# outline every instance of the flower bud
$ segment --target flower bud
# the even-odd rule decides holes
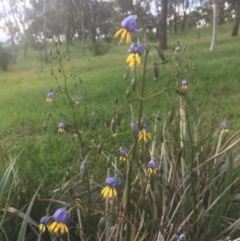
[[[131,93],[131,92],[128,88],[126,91],[126,98],[130,98],[129,97]]]
[[[80,173],[79,171],[80,180],[84,180],[84,179],[86,176],[87,171],[86,167],[86,163],[87,162],[83,161],[80,166]]]
[[[171,123],[173,119],[174,115],[173,111],[171,110],[169,110],[167,114],[167,124]]]
[[[131,130],[134,137],[134,138],[138,138],[139,129],[138,126],[138,122],[132,122],[131,125]]]
[[[159,77],[159,66],[155,61],[153,65],[154,80],[155,81],[157,81]]]
[[[116,133],[116,120],[114,117],[111,121],[111,129],[112,133]]]
[[[138,81],[136,77],[133,77],[133,78],[131,82],[131,87],[132,91],[135,91],[136,87],[137,87]]]
[[[122,79],[127,80],[129,76],[129,69],[128,69],[124,72],[123,77],[124,78]]]

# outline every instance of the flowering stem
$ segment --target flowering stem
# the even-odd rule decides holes
[[[139,114],[138,121],[139,125],[140,125],[142,117],[143,106],[144,98],[144,89],[146,74],[147,63],[147,59],[149,51],[149,49],[147,46],[146,50],[145,59],[144,57],[144,62],[143,71],[141,84],[140,97],[139,110]]]
[[[77,119],[74,107],[72,103],[72,101],[68,91],[67,81],[67,77],[65,72],[61,58],[61,57],[60,55],[59,66],[63,75],[64,81],[64,88],[66,96],[70,104],[72,111],[74,121],[74,125],[80,142],[82,148],[83,144],[83,143],[81,135],[79,131]]]
[[[131,158],[128,159],[127,164],[127,171],[125,191],[126,204],[125,207],[125,216],[127,220],[126,235],[126,240],[131,240],[131,235],[130,208],[130,198],[131,186],[132,166],[132,161],[136,159],[136,153],[138,141],[138,138],[135,138],[134,143],[130,151],[131,155]],[[147,58],[149,51],[149,49],[146,49],[146,52],[144,60],[143,72],[141,80],[142,80],[141,85],[140,95],[139,102],[139,109],[138,124],[139,126],[142,118],[143,107],[144,97],[144,85],[146,76]]]

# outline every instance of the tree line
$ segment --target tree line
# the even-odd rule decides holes
[[[110,1],[98,0],[53,0],[49,1],[45,0],[4,0],[5,4],[1,10],[0,15],[2,22],[1,28],[10,36],[9,42],[11,46],[11,51],[14,53],[16,49],[16,43],[21,42],[24,47],[24,57],[27,57],[27,53],[29,46],[36,48],[41,48],[45,53],[45,62],[47,62],[47,44],[49,40],[60,41],[64,41],[67,52],[72,41],[79,38],[82,51],[86,48],[86,40],[90,41],[94,44],[101,39],[102,40],[110,41],[115,31],[119,26],[120,19],[129,14],[137,14],[139,27],[143,28],[153,37],[159,41],[159,45],[161,49],[167,49],[167,33],[185,31],[186,29],[199,27],[212,23],[215,16],[217,24],[222,24],[226,22],[232,22],[233,26],[231,35],[237,37],[240,19],[240,1],[236,0],[135,0],[114,0]],[[215,15],[212,6],[214,5],[217,11]]]

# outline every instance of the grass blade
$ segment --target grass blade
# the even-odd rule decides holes
[[[29,205],[23,220],[20,231],[18,237],[17,241],[25,241],[25,235],[28,222],[28,217],[29,219],[30,213],[32,208],[38,193],[41,187],[42,186],[45,179],[45,177],[44,177],[35,193]]]

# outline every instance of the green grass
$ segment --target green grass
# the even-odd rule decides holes
[[[189,57],[188,62],[192,77],[188,80],[190,85],[190,97],[194,96],[195,104],[199,105],[201,109],[204,113],[211,112],[213,108],[218,110],[219,121],[224,120],[230,122],[232,126],[238,126],[239,113],[234,106],[237,106],[238,101],[239,77],[239,67],[240,61],[238,55],[238,38],[230,38],[230,25],[219,27],[219,33],[216,48],[213,52],[209,51],[211,36],[211,28],[201,29],[199,39],[196,30],[183,34],[169,36],[169,42],[172,45],[179,41],[181,45],[185,45]],[[39,53],[30,50],[28,59],[19,56],[17,65],[12,65],[7,73],[1,72],[1,77],[0,82],[1,86],[0,105],[1,111],[0,116],[1,120],[0,127],[0,131],[21,126],[20,123],[31,126],[33,122],[37,126],[42,124],[45,118],[46,104],[44,100],[46,94],[50,88],[55,86],[55,82],[50,74],[51,64],[47,65],[42,65],[39,60]],[[70,55],[70,61],[64,65],[66,69],[73,69],[69,72],[67,71],[68,79],[71,72],[80,77],[83,81],[83,87],[86,93],[84,102],[92,109],[103,108],[108,108],[109,103],[113,102],[115,97],[123,99],[127,84],[122,77],[126,67],[124,63],[127,53],[126,46],[118,46],[114,44],[108,53],[104,56],[94,57],[88,52],[82,53],[80,49],[80,43],[74,43]],[[160,81],[162,86],[169,85],[169,66],[163,65],[161,69]],[[170,86],[175,86],[171,82]],[[77,92],[75,88],[72,92]]]

